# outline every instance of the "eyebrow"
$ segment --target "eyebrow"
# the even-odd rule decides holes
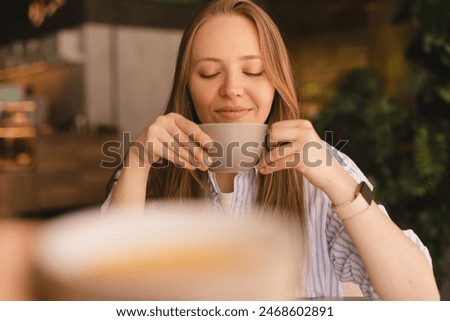
[[[201,58],[196,61],[194,65],[196,65],[202,62],[208,61],[215,62],[221,62],[221,60],[217,58],[209,57],[204,57],[206,58]],[[261,57],[257,55],[245,55],[247,56],[243,56],[238,60],[244,61],[257,59],[261,60]]]

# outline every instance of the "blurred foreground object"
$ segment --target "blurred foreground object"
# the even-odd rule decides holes
[[[290,227],[275,221],[255,218],[237,221],[220,215],[211,215],[206,205],[188,203],[177,205],[170,203],[162,203],[152,207],[144,214],[134,214],[132,209],[125,209],[102,217],[90,212],[60,218],[44,226],[37,239],[36,256],[36,268],[38,276],[38,299],[51,300],[283,300],[294,299],[300,282],[299,248]]]
[[[33,295],[31,287],[32,281],[32,273],[31,269],[32,263],[32,252],[34,239],[39,223],[34,221],[4,220],[0,220],[0,300],[33,300]]]

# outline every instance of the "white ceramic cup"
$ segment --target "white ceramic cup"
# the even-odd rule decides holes
[[[267,125],[258,123],[208,123],[199,125],[201,129],[207,133],[214,141],[213,146],[207,149],[208,154],[212,159],[214,163],[210,168],[211,171],[220,172],[234,172],[247,171],[253,168],[258,162],[263,152],[265,145],[265,138],[267,131]]]

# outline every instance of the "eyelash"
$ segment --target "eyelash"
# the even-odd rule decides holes
[[[250,77],[261,77],[264,73],[265,72],[253,73],[244,72],[244,74]],[[214,74],[209,75],[207,74],[200,74],[200,77],[205,79],[209,79],[213,78],[221,73],[216,73]]]
[[[246,74],[247,76],[254,77],[261,77],[264,73],[265,72],[261,72],[257,73],[243,73]]]
[[[220,73],[217,73],[213,74],[209,74],[211,75],[205,74],[200,74],[200,77],[206,79],[210,79],[218,75]]]

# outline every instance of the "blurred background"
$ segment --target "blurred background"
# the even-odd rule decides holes
[[[121,140],[123,132],[137,133],[162,112],[168,99],[178,46],[185,25],[202,0],[16,0],[2,2],[0,13],[0,218],[47,219],[77,209],[101,204],[105,195],[105,186],[118,160],[105,158],[101,148],[106,141]],[[335,145],[341,140],[349,141],[342,151],[352,157],[375,186],[376,198],[386,206],[393,219],[404,229],[413,228],[430,250],[443,299],[449,299],[450,174],[449,169],[450,133],[450,3],[444,0],[256,0],[266,9],[280,26],[289,49],[304,117],[312,120],[319,132],[330,144]],[[110,168],[100,167],[101,160],[106,161]]]

